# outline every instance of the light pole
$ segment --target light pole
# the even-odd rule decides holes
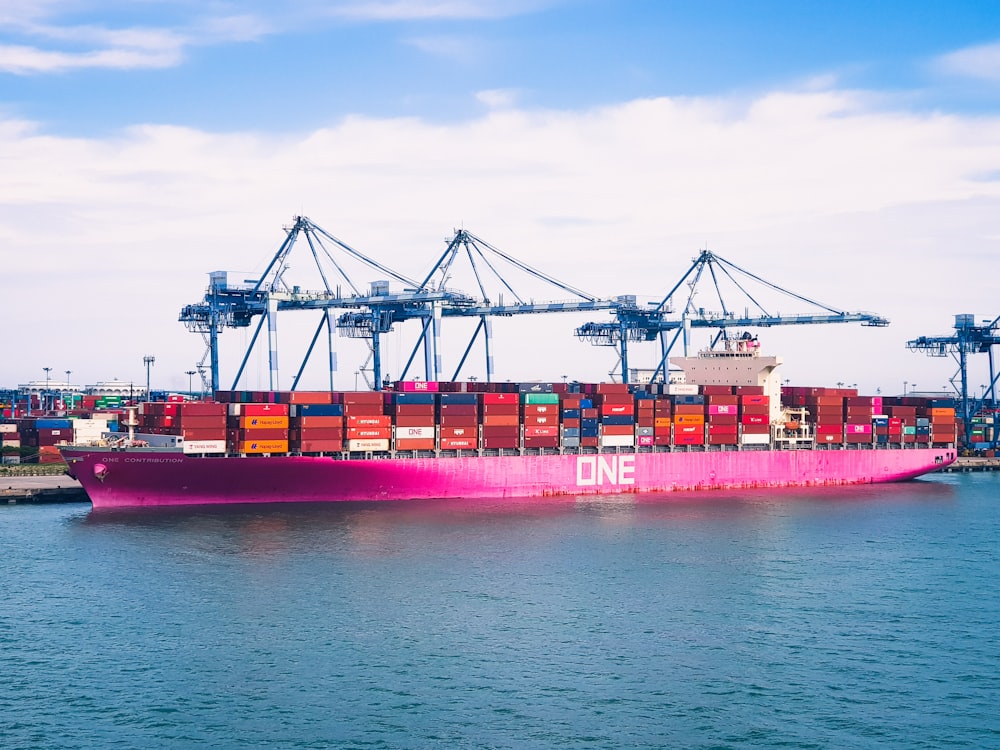
[[[71,391],[70,390],[70,380],[71,370],[65,370],[66,378],[66,384],[67,392]],[[66,397],[64,394],[63,400],[64,404],[64,409],[66,406]],[[71,392],[70,395],[71,398]]]
[[[356,370],[354,373],[355,378],[354,389],[356,392],[358,389],[358,381],[359,371]]]
[[[195,373],[195,370],[189,370],[184,372],[189,376],[189,395],[193,398],[193,391],[192,378]]]
[[[46,374],[46,385],[41,405],[44,411],[45,407],[45,401],[48,396],[49,391],[50,373],[53,368],[49,367],[42,367]]]
[[[907,395],[907,391],[908,381],[904,380],[904,385],[903,396],[905,396]]]
[[[147,372],[147,379],[146,400],[148,403],[151,399],[150,388],[150,368],[155,362],[155,357],[151,355],[144,355],[143,361],[146,366]]]

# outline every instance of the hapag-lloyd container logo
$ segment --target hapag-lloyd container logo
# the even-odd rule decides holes
[[[576,466],[576,486],[631,485],[635,484],[634,471],[634,455],[589,455],[577,457]]]

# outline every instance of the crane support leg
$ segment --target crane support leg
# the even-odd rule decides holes
[[[278,355],[277,332],[277,310],[278,304],[276,299],[268,296],[267,305],[268,335],[269,345],[269,382],[270,390],[274,391],[278,389]]]

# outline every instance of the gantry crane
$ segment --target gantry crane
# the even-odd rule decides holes
[[[442,358],[439,344],[443,319],[478,318],[478,323],[451,377],[457,379],[478,337],[483,335],[487,381],[491,381],[494,374],[493,358],[490,352],[492,333],[491,318],[517,315],[614,309],[621,303],[617,300],[602,299],[556,279],[500,250],[465,229],[458,229],[449,241],[445,250],[413,292],[422,295],[441,296],[440,302],[433,301],[419,307],[388,311],[375,306],[368,311],[343,313],[337,327],[347,336],[373,338],[373,352],[377,352],[377,334],[390,331],[393,323],[411,319],[421,319],[421,332],[400,377],[405,378],[421,346],[424,351],[424,370],[427,380],[439,380],[442,373]],[[573,297],[561,301],[536,302],[517,290],[511,277],[513,271],[542,283],[544,288],[554,288]],[[467,269],[476,288],[475,293],[455,292],[449,289],[461,261],[467,261]],[[375,368],[379,372],[377,357]]]
[[[622,382],[628,382],[628,342],[650,342],[659,338],[662,355],[652,377],[666,376],[666,362],[681,335],[685,357],[688,353],[689,335],[692,328],[718,329],[713,345],[731,328],[768,327],[780,325],[858,322],[863,326],[884,327],[890,323],[886,318],[869,312],[846,312],[821,303],[767,281],[708,250],[702,250],[681,278],[660,302],[646,307],[640,307],[635,298],[619,298],[621,303],[614,308],[615,321],[588,323],[578,328],[576,335],[596,345],[618,346]],[[750,282],[818,309],[818,313],[789,315],[767,311],[757,296],[747,289]],[[695,304],[695,297],[704,278],[709,278],[720,308],[714,312]],[[719,283],[726,278],[747,301],[742,314],[737,314],[724,299]],[[675,295],[685,283],[690,288],[687,297],[677,308],[679,312],[674,316]]]
[[[322,332],[327,331],[331,389],[336,363],[332,334],[334,327],[344,336],[369,340],[374,389],[382,387],[381,337],[398,323],[420,319],[422,331],[401,377],[405,376],[422,344],[427,379],[439,379],[443,364],[439,345],[442,318],[479,317],[478,325],[452,377],[456,378],[480,332],[484,334],[488,380],[494,375],[490,352],[491,316],[611,309],[619,303],[598,298],[558,281],[499,250],[464,229],[456,231],[447,249],[420,283],[364,255],[300,215],[286,228],[285,240],[261,276],[243,284],[229,284],[227,272],[212,272],[208,290],[202,302],[184,307],[178,318],[206,340],[206,357],[210,359],[211,391],[219,390],[219,334],[227,327],[248,328],[260,317],[231,388],[236,388],[265,323],[268,327],[270,388],[278,389],[277,313],[292,310],[318,310],[321,317],[290,388],[295,390]],[[574,296],[569,301],[537,303],[523,298],[500,270],[501,262]],[[286,279],[291,252],[300,236],[305,238],[321,283],[320,291],[306,291]],[[459,257],[468,258],[479,293],[469,294],[448,288]],[[360,287],[351,279],[338,255],[352,259],[370,270],[387,277]],[[331,315],[335,309],[347,309],[333,325]],[[390,291],[392,280],[404,285],[401,292]],[[488,279],[500,285],[501,292],[489,291]],[[504,291],[515,301],[504,303]],[[343,293],[342,283],[351,291]]]
[[[231,388],[235,389],[266,321],[268,328],[270,389],[278,389],[277,315],[279,311],[298,310],[315,310],[320,312],[320,319],[292,384],[292,390],[296,387],[321,333],[326,330],[328,337],[331,389],[336,368],[336,358],[332,340],[331,309],[367,308],[372,328],[378,331],[392,314],[446,300],[456,304],[462,301],[460,294],[434,291],[413,291],[391,294],[386,281],[372,282],[367,289],[356,284],[347,274],[344,259],[350,258],[367,268],[401,282],[408,289],[413,290],[417,283],[349,246],[302,216],[296,216],[292,225],[285,227],[286,238],[259,279],[241,284],[229,284],[227,272],[211,272],[209,288],[202,302],[184,307],[178,318],[191,330],[202,334],[207,344],[213,392],[219,388],[218,336],[224,328],[250,328],[255,316],[261,316]],[[300,237],[305,238],[322,287],[319,291],[306,291],[286,281],[290,255]],[[344,293],[341,283],[350,290]]]
[[[976,325],[974,314],[956,314],[955,319],[955,333],[949,336],[921,337],[907,342],[908,349],[940,357],[951,355],[958,364],[958,370],[948,379],[960,399],[960,409],[963,419],[966,444],[971,443],[972,417],[978,414],[987,400],[992,404],[996,405],[995,388],[1000,374],[996,373],[994,364],[993,347],[1000,344],[1000,315],[991,321],[983,320],[981,325]],[[976,399],[974,392],[970,397],[968,385],[968,356],[975,353],[987,353],[990,381],[981,399]]]

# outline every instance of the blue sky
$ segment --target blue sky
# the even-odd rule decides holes
[[[845,309],[875,310],[894,321],[887,330],[832,326],[767,331],[766,347],[783,357],[792,382],[821,385],[856,381],[866,391],[899,392],[904,380],[941,389],[955,367],[905,350],[911,337],[948,332],[956,312],[995,317],[1000,227],[1000,9],[987,2],[614,2],[599,0],[260,2],[13,0],[0,7],[0,234],[6,310],[17,310],[19,334],[0,360],[0,383],[16,384],[71,369],[73,382],[145,378],[142,355],[156,354],[155,385],[181,389],[204,344],[176,320],[181,306],[199,300],[212,269],[259,273],[282,240],[281,227],[298,213],[402,272],[418,277],[458,225],[578,287],[603,296],[631,293],[654,299],[672,286],[703,246],[794,291]],[[576,341],[571,332],[583,319],[555,316],[495,324],[499,377],[601,379],[614,364],[612,353]],[[351,387],[362,353],[341,341],[339,387]],[[283,373],[294,374],[297,322],[282,329]],[[239,365],[242,332],[228,332],[222,381]],[[388,369],[409,353],[412,330],[387,343]],[[641,367],[654,355],[635,353]]]

